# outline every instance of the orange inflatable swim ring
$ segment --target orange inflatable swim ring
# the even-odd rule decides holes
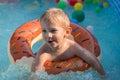
[[[33,20],[31,21],[30,21],[22,25],[15,30],[9,41],[9,45],[8,47],[9,53],[9,57],[11,61],[11,62],[16,63],[16,62],[24,57],[30,58],[30,57],[34,58],[36,56],[33,53],[32,48],[33,44],[34,44],[38,41],[42,40],[42,37],[40,24],[39,20]],[[74,57],[72,58],[64,61],[56,62],[50,61],[46,61],[44,65],[45,66],[45,70],[46,70],[48,74],[57,74],[61,72],[67,72],[71,70],[74,71],[84,71],[90,68],[90,65],[85,62],[85,61],[78,57]],[[76,24],[72,23],[69,25],[71,26],[73,30],[72,29],[72,34],[74,38],[74,39],[77,43],[93,53],[96,57],[100,56],[100,48],[97,41],[93,35],[88,31],[82,27]]]

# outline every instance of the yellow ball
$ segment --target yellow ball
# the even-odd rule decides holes
[[[83,8],[83,7],[81,3],[77,3],[74,5],[74,9],[77,10],[82,10]]]
[[[104,2],[103,4],[103,8],[104,6],[105,8],[109,6],[110,5],[106,2]]]

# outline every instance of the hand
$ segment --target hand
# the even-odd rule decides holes
[[[39,66],[35,68],[36,70],[34,71],[38,72],[41,71],[45,71],[45,67],[44,67]]]

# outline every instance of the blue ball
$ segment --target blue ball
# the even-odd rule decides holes
[[[98,3],[98,6],[101,8],[103,8],[103,3]]]
[[[71,19],[70,22],[78,24],[79,23],[78,20],[74,19]]]

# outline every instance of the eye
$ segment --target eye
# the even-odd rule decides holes
[[[54,33],[58,30],[53,29],[52,31],[51,29],[51,33]]]
[[[45,33],[46,31],[47,30],[43,30],[41,31]]]

